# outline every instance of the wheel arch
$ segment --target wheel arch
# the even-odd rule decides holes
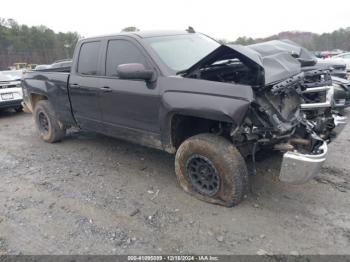
[[[36,93],[32,92],[34,93],[30,93],[30,107],[29,109],[33,112],[37,103],[42,100],[48,100],[48,99],[47,95],[40,93]]]
[[[188,137],[202,133],[214,133],[210,129],[216,125],[223,125],[226,127],[236,127],[240,125],[244,119],[248,111],[250,105],[249,101],[237,99],[229,99],[219,100],[214,103],[203,101],[198,101],[194,102],[196,105],[191,104],[187,107],[172,105],[170,110],[164,106],[160,116],[162,120],[161,125],[162,143],[165,150],[170,153],[175,153],[180,144]],[[169,103],[165,104],[169,107]]]

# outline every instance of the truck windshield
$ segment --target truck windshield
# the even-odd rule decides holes
[[[171,69],[177,72],[183,71],[189,68],[196,63],[220,46],[220,44],[212,39],[203,35],[199,34],[189,34],[187,35],[164,36],[158,37],[146,38],[145,40],[149,43],[151,47],[157,54],[164,63]]]

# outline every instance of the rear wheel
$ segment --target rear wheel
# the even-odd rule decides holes
[[[248,172],[243,158],[234,145],[224,138],[211,134],[201,134],[192,137],[184,141],[180,146],[176,154],[175,165],[175,169],[177,177],[182,188],[187,192],[202,200],[212,203],[230,207],[236,205],[241,201],[247,186],[248,180]]]
[[[61,128],[57,119],[51,106],[47,100],[40,100],[36,105],[34,111],[34,116],[36,125],[39,132],[40,137],[46,142],[50,143],[54,143],[62,140],[66,132],[65,128]]]

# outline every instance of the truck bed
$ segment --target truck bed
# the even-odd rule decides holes
[[[29,71],[24,74],[22,82],[22,87],[26,91],[24,95],[24,101],[27,106],[29,110],[33,111],[33,94],[37,94],[45,96],[49,99],[58,118],[61,122],[67,125],[74,125],[75,121],[73,117],[72,112],[71,104],[69,94],[68,85],[70,74],[65,72],[41,71]]]

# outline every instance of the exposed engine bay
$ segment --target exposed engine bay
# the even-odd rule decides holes
[[[239,83],[241,84],[252,85],[256,84],[257,80],[257,69],[250,68],[239,60],[237,59],[231,59],[214,64],[209,67],[204,69],[200,71],[199,78],[207,80],[223,82]]]

